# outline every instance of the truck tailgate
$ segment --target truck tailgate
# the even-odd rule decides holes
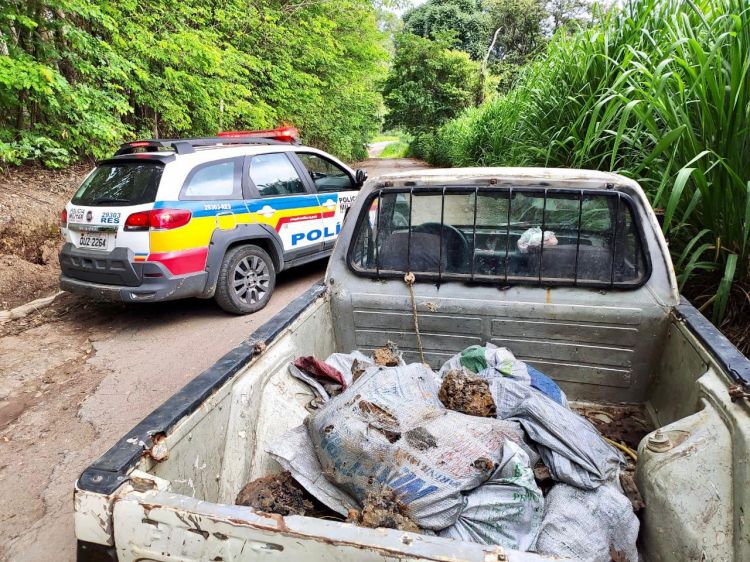
[[[315,518],[257,513],[246,507],[212,503],[171,493],[157,491],[141,492],[131,491],[115,502],[113,515],[118,562],[132,562],[144,560],[165,561],[245,561],[261,559],[288,560],[303,560],[307,562],[381,561],[399,559],[414,561],[497,562],[539,562],[550,559],[535,554],[506,550],[501,547],[476,544],[388,529],[368,529]]]

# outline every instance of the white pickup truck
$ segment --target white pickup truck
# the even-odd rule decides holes
[[[303,354],[324,358],[333,352],[370,351],[391,341],[397,343],[409,362],[424,359],[434,368],[465,347],[492,341],[556,380],[571,402],[637,405],[660,435],[649,434],[640,442],[635,479],[644,501],[638,547],[643,560],[750,560],[750,471],[748,451],[750,440],[750,362],[678,293],[666,243],[644,193],[635,181],[613,174],[573,170],[480,168],[405,172],[369,180],[353,205],[331,258],[325,278],[144,419],[81,475],[75,486],[75,523],[79,561],[185,561],[292,560],[529,561],[550,559],[537,554],[389,529],[371,529],[331,520],[261,513],[232,503],[246,482],[282,470],[267,452],[269,442],[303,422],[313,395],[308,387],[289,375],[288,362]],[[403,279],[409,271],[417,279],[411,287]]]

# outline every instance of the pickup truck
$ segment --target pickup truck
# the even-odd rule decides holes
[[[538,554],[388,529],[371,529],[331,520],[263,513],[232,503],[245,482],[282,470],[267,452],[269,443],[305,420],[313,396],[309,388],[288,374],[288,362],[303,354],[324,358],[334,352],[369,351],[395,341],[408,361],[425,361],[434,369],[466,346],[488,342],[510,349],[519,358],[555,379],[571,402],[638,406],[656,431],[640,440],[635,479],[646,506],[641,515],[639,550],[643,560],[750,560],[750,466],[747,461],[750,441],[750,362],[679,293],[664,236],[641,187],[633,180],[614,174],[579,170],[478,168],[403,172],[369,180],[353,204],[332,255],[325,278],[160,406],[82,473],[74,488],[78,561],[308,560],[521,561],[550,560]]]

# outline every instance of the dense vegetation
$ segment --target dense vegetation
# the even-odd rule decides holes
[[[487,48],[488,43],[489,25],[487,15],[482,9],[479,0],[428,0],[427,2],[406,12],[403,17],[404,31],[428,39],[433,39],[442,33],[451,33],[455,47],[465,52],[474,60],[481,60]]]
[[[505,90],[512,84],[520,67],[546,43],[545,28],[550,31],[566,25],[580,16],[582,5],[586,4],[586,0],[556,0],[548,2],[544,0],[426,0],[428,1],[406,12],[403,17],[405,35],[415,35],[435,41],[434,50],[450,48],[465,52],[472,60],[482,63],[482,82],[489,70],[494,76],[490,86]],[[394,61],[393,68],[398,69],[398,61]]]
[[[349,159],[364,156],[364,143],[378,129],[380,104],[376,83],[382,78],[387,51],[370,0],[117,0],[11,0],[0,4],[0,164],[38,160],[49,166],[60,166],[87,154],[98,158],[109,153],[121,141],[136,137],[213,135],[220,129],[272,127],[289,121],[299,127],[306,141]]]
[[[443,38],[433,41],[408,33],[398,36],[392,67],[384,84],[383,95],[389,111],[385,121],[386,127],[402,127],[413,133],[421,133],[456,116],[463,110],[474,105],[479,83],[479,65],[464,52],[450,49],[450,42]]]
[[[748,237],[750,232],[750,5],[744,0],[632,0],[576,33],[558,33],[538,60],[525,67],[514,89],[466,112],[429,135],[423,135],[417,146],[432,163],[444,165],[536,165],[591,168],[618,171],[641,181],[655,207],[665,210],[665,225],[682,289],[690,279],[689,294],[711,312],[717,323],[729,312],[747,339],[747,327],[740,317],[748,312],[750,277]]]

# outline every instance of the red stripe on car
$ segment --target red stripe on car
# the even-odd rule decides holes
[[[202,271],[206,268],[205,267],[208,251],[207,247],[185,250],[150,254],[146,261],[162,263],[173,275],[180,275]]]
[[[312,220],[316,220],[322,218],[329,218],[335,216],[335,210],[322,213],[322,215],[317,213],[313,214],[297,216],[289,217],[284,217],[280,218],[274,229],[278,232],[283,224]]]

